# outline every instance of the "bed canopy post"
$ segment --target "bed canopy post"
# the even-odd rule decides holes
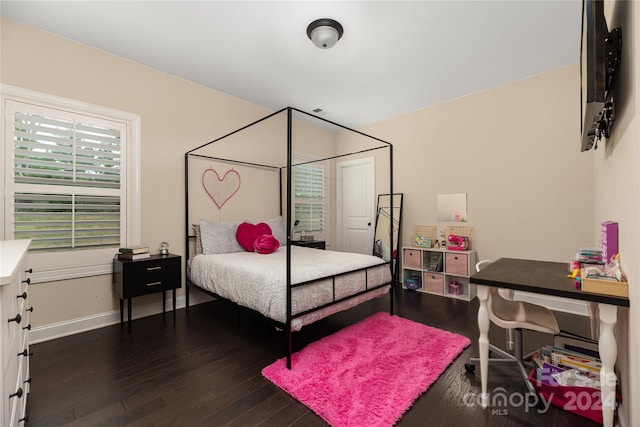
[[[393,215],[394,211],[393,201],[394,197],[393,196],[394,192],[393,185],[393,146],[389,144],[389,168],[390,172],[389,174],[390,184],[389,182],[390,190],[390,224],[394,224],[394,219]],[[394,315],[394,291],[396,277],[395,279],[394,275],[394,257],[392,251],[391,261],[389,265],[391,270],[390,300],[390,315]],[[390,228],[390,242],[394,242],[394,228],[392,225]],[[396,252],[395,259],[395,263],[399,262],[397,260],[398,255]],[[398,234],[400,231],[398,229]]]
[[[287,369],[291,369],[292,342],[291,319],[292,312],[291,289],[291,239],[292,241],[291,230],[292,226],[291,221],[291,215],[292,203],[291,199],[292,179],[292,109],[290,106],[287,110],[287,180],[286,184],[287,190],[286,202],[287,222],[286,220],[287,238],[286,265],[286,323],[287,357]]]
[[[184,268],[185,282],[185,301],[186,313],[189,314],[189,280],[187,271],[189,255],[189,184],[189,156],[186,152],[184,156],[185,190],[185,254],[188,254],[184,258],[185,264]]]

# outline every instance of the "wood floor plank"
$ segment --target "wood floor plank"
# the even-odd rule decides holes
[[[122,332],[117,325],[33,345],[34,356],[31,360],[32,383],[28,401],[29,427],[86,426],[255,426],[285,426],[302,427],[327,425],[320,417],[261,376],[261,369],[284,355],[284,335],[267,324],[217,301],[191,307],[188,316],[185,310],[178,310],[175,324],[171,315],[158,315],[134,320],[132,333]],[[545,413],[533,412],[521,405],[483,410],[476,402],[480,387],[479,373],[467,374],[463,366],[469,357],[477,355],[477,300],[469,302],[398,290],[396,313],[408,319],[467,336],[472,344],[409,409],[397,425],[401,427],[428,426],[498,427],[505,426],[593,426],[597,424],[554,407]],[[380,311],[388,311],[388,296],[334,315],[306,327],[294,335],[294,348],[298,349]],[[524,394],[527,390],[515,369],[505,366],[491,368],[488,378],[489,391],[502,387],[510,392]],[[557,316],[561,328],[586,334],[588,325],[585,318],[559,312]],[[530,351],[550,342],[551,338],[543,334],[525,331],[525,351]],[[504,347],[505,335],[502,329],[491,327],[490,341]]]

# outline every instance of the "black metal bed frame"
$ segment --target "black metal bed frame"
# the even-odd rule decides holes
[[[189,297],[191,281],[188,275],[188,264],[190,257],[190,241],[196,238],[190,234],[189,207],[189,158],[203,158],[253,167],[271,168],[279,170],[279,179],[280,215],[282,215],[282,169],[286,167],[286,228],[287,232],[286,243],[286,319],[285,323],[271,319],[254,310],[239,305],[215,293],[196,286],[202,292],[215,298],[235,305],[257,315],[265,321],[284,331],[286,335],[286,346],[287,368],[291,370],[292,342],[292,336],[291,323],[293,319],[373,291],[390,284],[390,315],[394,312],[393,288],[394,284],[393,269],[393,262],[387,262],[391,271],[391,281],[369,288],[367,270],[372,267],[363,268],[302,283],[291,284],[291,257],[292,225],[291,221],[292,199],[291,195],[292,177],[292,119],[294,111],[301,114],[358,134],[384,144],[380,146],[325,158],[320,160],[330,160],[381,149],[389,148],[389,193],[393,194],[393,145],[386,141],[297,109],[292,107],[286,107],[253,122],[236,130],[188,151],[184,154],[185,170],[185,250],[187,254],[185,258],[185,288],[186,309],[188,314],[189,308]],[[250,162],[226,159],[207,155],[198,154],[197,151],[280,114],[286,111],[287,117],[287,162],[286,166],[277,167]],[[333,279],[333,300],[329,303],[292,315],[292,289],[321,279]],[[364,269],[368,281],[365,285],[365,290],[336,300],[335,287],[335,279],[340,276],[353,273]],[[390,241],[393,241],[393,227],[389,227]]]

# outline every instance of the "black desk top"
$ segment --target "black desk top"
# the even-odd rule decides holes
[[[630,303],[628,298],[598,294],[584,292],[580,289],[576,289],[574,280],[566,277],[569,272],[567,263],[540,261],[506,258],[500,258],[471,276],[470,281],[475,284],[518,290],[579,300],[629,307]]]

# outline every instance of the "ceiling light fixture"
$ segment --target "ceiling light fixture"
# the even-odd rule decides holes
[[[307,36],[316,46],[322,49],[328,49],[334,46],[343,34],[343,28],[340,23],[332,19],[326,18],[322,18],[311,22],[307,28]]]

